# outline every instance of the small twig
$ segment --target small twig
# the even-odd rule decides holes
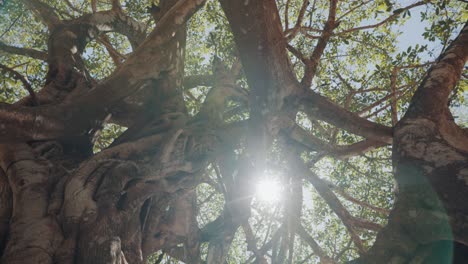
[[[91,0],[91,5],[92,13],[96,13],[97,11],[97,1],[95,0]]]
[[[327,180],[324,180],[328,185],[331,189],[337,193],[345,199],[353,203],[370,209],[380,213],[384,215],[387,215],[391,212],[387,209],[372,205],[371,204],[361,200],[357,199],[350,195],[342,188]]]
[[[299,59],[305,64],[309,63],[309,59],[300,51],[291,45],[286,43],[288,51],[290,51],[293,55]]]
[[[398,100],[402,98],[409,92],[411,91],[411,89],[414,85],[415,84],[411,84],[407,85],[404,85],[398,88],[399,89],[405,89],[401,91],[399,90],[397,91],[397,95],[396,100]],[[379,113],[390,107],[391,103],[387,103],[379,109],[363,117],[367,119],[378,114]],[[379,102],[379,104],[374,103],[372,108],[370,108],[366,111],[361,114],[359,115],[361,115],[372,109],[377,106],[381,104],[383,102]],[[390,94],[385,97],[388,98],[393,94]]]
[[[360,3],[362,4],[357,5],[354,7],[350,9],[340,16],[337,20],[337,21],[341,21],[342,19],[343,18],[349,14],[353,12],[357,9],[363,6],[368,4],[369,3],[373,1],[369,0],[367,1]]]
[[[388,22],[395,20],[399,15],[403,13],[403,12],[415,7],[426,4],[426,2],[424,1],[420,1],[405,7],[395,10],[392,15],[391,15],[385,19],[377,23],[369,25],[363,26],[358,27],[342,31],[335,34],[333,35],[336,36],[343,35],[349,33],[362,30],[375,28],[380,26]]]
[[[292,40],[297,34],[298,33],[302,23],[308,4],[309,6],[309,1],[307,0],[303,0],[303,2],[298,16],[295,24],[293,28],[291,29],[286,29],[285,35],[288,40]]]
[[[287,0],[285,8],[284,16],[285,24],[285,30],[289,28],[289,10],[290,0]]]
[[[16,18],[10,25],[0,36],[1,39],[5,34],[11,30],[11,29],[16,23],[22,15],[22,12],[21,14],[16,17]]]
[[[40,104],[39,103],[38,101],[35,93],[31,86],[25,77],[15,70],[2,64],[0,64],[0,68],[13,74],[13,78],[22,82],[25,88],[28,92],[30,94],[32,103],[36,106]]]
[[[102,44],[103,44],[106,49],[117,68],[118,67],[123,64],[123,62],[126,58],[125,56],[121,54],[114,48],[110,42],[109,38],[105,35],[103,35],[99,37],[98,36],[97,41]]]
[[[155,260],[155,264],[163,263],[162,262],[163,258],[165,254],[164,253],[163,251],[158,257],[156,261]]]

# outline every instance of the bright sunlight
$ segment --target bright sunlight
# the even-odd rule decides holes
[[[280,182],[276,180],[272,179],[263,179],[257,183],[256,190],[256,197],[259,201],[271,203],[274,203],[279,201],[281,197],[281,194],[282,190]]]

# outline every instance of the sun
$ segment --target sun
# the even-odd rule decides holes
[[[256,197],[259,201],[271,203],[274,203],[279,201],[281,197],[281,194],[282,190],[280,182],[276,180],[270,179],[263,179],[258,182],[256,188]]]

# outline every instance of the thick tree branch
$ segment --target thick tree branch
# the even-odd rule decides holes
[[[308,181],[314,186],[318,193],[325,201],[340,219],[350,234],[352,240],[356,246],[360,254],[364,254],[366,250],[363,243],[358,234],[356,228],[359,227],[374,229],[380,228],[378,226],[374,225],[368,221],[354,217],[349,212],[343,205],[337,197],[327,185],[328,184],[314,173],[307,167],[299,156],[295,155],[293,160],[295,168],[297,168],[298,173],[301,173],[307,181]]]
[[[390,144],[392,141],[392,128],[372,122],[346,110],[333,103],[326,98],[310,90],[307,90],[301,100],[302,105],[304,106],[304,110],[310,117],[325,121],[337,127],[341,128],[358,135],[374,140]]]
[[[448,99],[451,92],[456,85],[461,76],[463,69],[468,58],[468,23],[466,23],[458,36],[446,50],[438,59],[434,65],[430,68],[428,74],[418,88],[412,100],[407,113],[408,116],[421,115],[433,118],[438,118],[441,114],[445,114],[447,107]]]
[[[214,82],[215,76],[211,75],[194,75],[190,76],[185,76],[184,78],[183,85],[185,90],[188,90],[194,88],[198,86],[212,86]]]
[[[7,245],[1,259],[1,263],[21,263],[35,255],[35,261],[39,263],[52,263],[52,257],[62,241],[62,236],[59,225],[56,218],[48,214],[48,200],[50,196],[49,190],[52,188],[55,178],[49,164],[44,160],[38,159],[32,148],[26,144],[11,144],[0,146],[0,167],[7,175],[12,192],[11,194],[14,202],[10,224],[10,231]],[[31,236],[36,232],[41,236]]]
[[[304,227],[303,225],[298,225],[297,233],[312,249],[315,255],[319,257],[321,263],[328,264],[332,264],[336,262],[333,259],[329,257],[321,247],[315,240],[307,231]]]
[[[337,25],[335,21],[336,17],[336,13],[337,5],[338,0],[330,0],[330,5],[328,13],[328,18],[325,24],[324,28],[315,48],[310,57],[307,64],[305,64],[305,73],[301,83],[304,87],[305,86],[307,90],[310,86],[314,77],[316,74],[320,60],[326,47],[329,40],[332,35],[333,30]]]
[[[337,157],[342,159],[363,154],[363,153],[379,148],[387,145],[387,143],[371,140],[364,140],[348,145],[337,145],[335,150],[333,150],[332,155],[336,155]]]
[[[268,109],[275,112],[283,106],[283,99],[289,95],[295,93],[295,86],[297,81],[291,69],[286,49],[286,42],[284,39],[278,12],[275,2],[270,0],[264,1],[247,1],[245,6],[243,2],[222,0],[221,4],[231,26],[240,55],[244,71],[246,73],[249,84],[252,90],[251,96],[253,104],[262,109],[251,109],[254,116],[259,115],[263,112]]]
[[[141,82],[151,78],[158,79],[162,71],[167,71],[167,55],[164,50],[165,46],[169,44],[175,35],[179,27],[185,23],[188,19],[205,2],[196,0],[187,0],[177,2],[160,20],[158,26],[131,56],[125,62],[111,78],[85,96],[79,101],[83,101],[94,98],[98,98],[102,99],[107,98],[105,104],[118,101],[123,98],[139,89]]]
[[[468,152],[468,133],[455,123],[448,107],[449,96],[455,87],[460,78],[466,62],[468,59],[468,21],[457,37],[429,70],[427,75],[418,88],[412,99],[409,107],[403,119],[409,122],[413,119],[421,118],[425,118],[436,124],[441,135],[452,147],[461,151]]]
[[[16,106],[3,103],[0,103],[0,118],[1,122],[0,129],[0,141],[5,142],[40,139],[53,138],[66,135],[66,124],[65,120],[58,117],[54,112],[61,108],[57,107],[28,107]]]
[[[265,257],[264,258],[264,253],[259,250],[256,245],[257,245],[257,241],[252,230],[252,228],[248,222],[247,220],[242,226],[246,237],[247,246],[249,251],[253,252],[256,259],[256,263],[261,264],[266,264],[268,263]]]
[[[41,51],[33,49],[16,47],[7,45],[4,43],[0,41],[0,51],[18,55],[27,56],[36,59],[42,60],[46,60],[48,56],[46,52]]]
[[[250,131],[248,140],[249,151],[255,163],[255,168],[262,171],[264,166],[268,139],[273,133],[266,128],[267,119],[272,117],[284,108],[285,98],[297,92],[296,87],[297,80],[291,69],[286,48],[286,41],[284,37],[279,13],[275,1],[271,0],[236,1],[222,0],[221,5],[231,27],[251,92],[249,96],[250,110]]]
[[[364,140],[353,144],[347,145],[334,145],[331,143],[321,140],[297,125],[295,125],[289,132],[289,137],[298,143],[299,143],[311,151],[315,151],[322,152],[327,155],[340,159],[344,159],[353,156],[359,155],[366,152],[383,146],[388,145],[388,143],[372,140]]]
[[[119,9],[112,9],[112,10],[96,12],[91,14],[87,14],[69,22],[78,24],[82,23],[89,24],[94,26],[101,32],[117,32],[121,34],[126,36],[130,42],[134,50],[145,40],[146,36],[146,27],[141,23],[137,21],[131,17],[125,14]]]
[[[235,84],[237,74],[230,72],[223,62],[219,61],[214,63],[213,76],[214,75],[212,87],[207,94],[198,114],[197,113],[197,118],[209,120],[212,125],[220,125],[223,121],[223,114],[225,110],[225,106],[228,99],[237,99],[243,101],[247,101],[247,92]]]
[[[356,217],[353,217],[351,220],[352,225],[358,228],[360,228],[370,230],[377,232],[378,232],[383,229],[383,226],[377,223],[364,219]]]
[[[366,251],[362,241],[360,238],[356,229],[357,226],[355,225],[356,219],[349,213],[336,196],[327,186],[325,182],[312,172],[303,165],[301,169],[305,175],[305,179],[309,181],[315,188],[319,194],[325,201],[340,219],[350,234],[351,238],[358,249],[361,255]]]
[[[33,11],[39,18],[43,22],[48,26],[49,30],[53,28],[57,25],[61,23],[61,22],[58,16],[57,16],[52,8],[46,4],[38,0],[23,0],[27,7]]]
[[[35,140],[55,138],[67,135],[85,134],[88,128],[95,126],[97,120],[102,120],[106,117],[110,107],[117,102],[138,90],[147,79],[160,77],[161,71],[168,70],[168,54],[164,53],[165,47],[173,38],[179,26],[184,24],[189,17],[204,3],[196,0],[180,1],[172,8],[166,14],[160,21],[158,26],[149,37],[127,60],[112,77],[84,95],[67,104],[36,109],[17,107],[4,104],[0,105],[0,120],[4,121],[0,131],[2,140]]]

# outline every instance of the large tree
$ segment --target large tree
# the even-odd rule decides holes
[[[0,120],[0,252],[2,264],[37,263],[45,264],[100,263],[291,263],[463,263],[468,247],[468,133],[463,127],[466,109],[461,105],[467,85],[468,34],[466,1],[312,0],[167,0],[153,1],[125,0],[23,0],[0,2],[0,67],[1,71]],[[431,44],[397,44],[400,29],[407,38],[412,35]],[[266,186],[279,194],[275,201],[263,201],[261,197]],[[419,32],[409,32],[417,21],[427,28]]]

